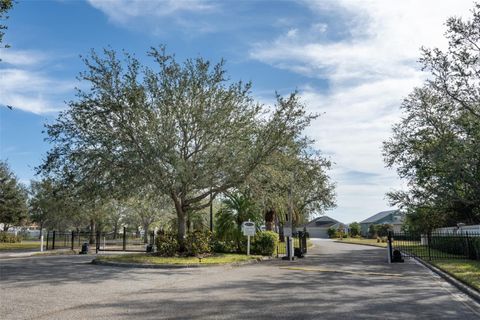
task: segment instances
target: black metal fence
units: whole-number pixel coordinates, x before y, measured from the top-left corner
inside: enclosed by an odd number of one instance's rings
[[[293,234],[293,241],[294,255],[298,257],[300,257],[307,253],[307,242],[308,234],[305,232],[300,231]],[[278,257],[287,256],[288,252],[286,239],[285,237],[278,237],[280,238],[278,244],[277,242],[276,255]]]
[[[391,244],[393,250],[398,250],[408,257],[416,257],[427,260],[454,259],[465,259],[480,260],[480,233],[457,233],[459,234],[440,232],[433,232],[429,234],[424,234],[408,232],[391,233]]]
[[[87,243],[90,249],[95,248],[96,252],[103,251],[119,251],[142,252],[148,251],[148,246],[153,247],[155,239],[154,232],[149,233],[146,244],[143,236],[133,232],[127,232],[124,227],[123,233],[103,232],[92,233],[90,232],[80,232],[72,231],[68,232],[48,231],[45,238],[45,246],[46,250],[66,249],[81,249],[83,244]]]
[[[78,232],[74,231],[66,232],[52,231],[48,231],[44,237],[45,245],[46,250],[66,249],[70,249],[72,250],[76,249],[80,249],[85,242],[90,243],[93,238],[93,245],[95,242],[95,236],[92,237],[90,232]]]
[[[149,233],[146,239],[142,236],[134,232],[127,232],[125,227],[122,234],[116,234],[112,232],[108,233],[97,233],[96,246],[96,251],[118,251],[141,252],[146,252],[150,250],[147,247],[150,245],[152,249],[155,242],[155,236],[154,232]]]

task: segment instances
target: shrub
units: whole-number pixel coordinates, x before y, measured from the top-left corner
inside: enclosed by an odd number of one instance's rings
[[[159,231],[155,240],[155,244],[157,249],[157,254],[161,256],[173,256],[177,253],[179,249],[179,245],[177,239],[176,234],[172,232]]]
[[[385,237],[388,235],[388,231],[392,230],[393,226],[389,224],[373,224],[369,226],[368,234],[371,239],[374,239],[378,237]]]
[[[232,253],[236,252],[236,245],[234,241],[226,241],[218,240],[217,238],[213,238],[211,242],[211,247],[213,252],[218,253]]]
[[[378,236],[383,237],[384,237],[388,236],[388,232],[393,229],[393,226],[389,224],[382,224],[378,225],[375,225],[375,228],[377,232]]]
[[[369,224],[368,234],[369,238],[374,239],[378,237],[376,226],[377,225],[372,224],[370,226]]]
[[[464,236],[460,237],[453,236],[449,235],[443,236],[431,236],[429,244],[430,248],[432,248],[446,253],[453,254],[467,255],[468,253],[470,259],[480,259],[480,237],[470,237],[468,238]]]
[[[20,236],[16,236],[13,234],[5,232],[0,232],[0,243],[17,243],[21,242],[21,240]]]
[[[272,256],[276,249],[279,237],[277,233],[270,231],[263,231],[257,233],[254,238],[251,244],[251,250],[253,254],[257,254],[267,256]]]
[[[350,232],[350,236],[352,237],[356,237],[360,235],[361,228],[359,223],[358,222],[354,222],[349,225]]]
[[[337,230],[335,228],[331,227],[327,230],[327,233],[330,239],[331,238],[335,238],[337,234]]]
[[[186,250],[185,254],[189,256],[195,256],[204,254],[208,254],[212,252],[211,244],[212,240],[212,235],[210,231],[193,231],[195,232],[188,233],[186,239]]]

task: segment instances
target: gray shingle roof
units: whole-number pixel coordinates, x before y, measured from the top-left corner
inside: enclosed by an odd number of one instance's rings
[[[335,224],[341,224],[340,222],[334,219],[327,216],[321,216],[319,217],[314,219],[309,222],[304,226],[309,227],[316,227],[318,226],[316,222],[331,222]]]
[[[391,214],[394,213],[398,212],[400,210],[390,210],[386,211],[383,211],[376,214],[360,222],[361,223],[374,223],[381,219],[382,219]]]

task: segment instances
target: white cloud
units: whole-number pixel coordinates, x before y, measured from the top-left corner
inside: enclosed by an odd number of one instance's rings
[[[10,65],[14,65],[29,66],[38,64],[47,60],[47,56],[45,54],[38,52],[22,50],[0,49],[0,58],[2,63],[5,63]]]
[[[48,71],[48,63],[51,58],[46,55],[31,51],[17,51],[10,49],[6,49],[2,54],[2,63],[6,63],[9,67],[0,69],[0,105],[8,106],[12,106],[21,110],[38,114],[42,114],[59,111],[65,107],[64,101],[69,92],[71,93],[75,85],[73,82],[59,80],[45,74],[38,66],[45,63]]]
[[[160,33],[163,28],[159,28],[162,23],[166,25],[171,24],[166,21],[173,21],[173,23],[191,31],[202,32],[206,32],[211,31],[211,26],[202,21],[198,21],[192,16],[216,11],[218,7],[212,1],[200,0],[166,0],[160,1],[138,0],[88,0],[88,3],[95,8],[103,12],[112,22],[127,26],[137,26],[137,24],[132,24],[132,20],[136,20],[137,23],[146,23],[150,25],[150,31],[154,33]],[[190,16],[187,18],[181,16],[186,14]]]
[[[420,86],[426,77],[416,62],[420,55],[419,47],[446,47],[444,35],[446,19],[451,16],[469,16],[469,11],[473,6],[473,1],[367,1],[342,0],[338,1],[306,1],[305,5],[318,15],[320,21],[313,21],[309,29],[295,29],[295,37],[288,32],[271,41],[254,44],[250,53],[250,58],[312,78],[326,79],[329,84],[328,91],[318,91],[314,87],[306,85],[302,88],[301,93],[306,103],[313,111],[326,113],[309,129],[308,134],[317,140],[317,146],[331,156],[336,165],[333,175],[338,182],[338,208],[333,211],[333,215],[347,222],[360,219],[383,209],[387,204],[384,198],[385,192],[401,185],[393,172],[385,169],[381,153],[382,142],[390,136],[390,126],[399,119],[399,106],[403,98],[416,86]],[[331,16],[341,20],[342,28],[347,27],[341,34],[332,34],[328,39],[321,34],[332,31],[331,26],[320,27],[323,32],[314,32],[323,24],[322,17]],[[355,183],[341,178],[349,171],[362,172],[378,175],[377,179],[364,184],[357,176]]]
[[[159,1],[137,0],[87,0],[94,7],[104,12],[108,17],[114,21],[123,23],[132,18],[143,17],[148,16],[161,17],[173,14],[179,12],[197,12],[212,11],[215,7],[211,2],[198,0],[167,0]]]

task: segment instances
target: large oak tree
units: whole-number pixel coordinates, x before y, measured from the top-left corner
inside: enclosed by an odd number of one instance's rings
[[[286,98],[278,97],[276,106],[265,106],[255,102],[251,94],[249,83],[233,82],[228,79],[223,62],[214,65],[202,58],[190,59],[180,64],[162,48],[158,49],[153,48],[148,54],[153,60],[152,67],[141,64],[139,60],[126,52],[121,60],[113,50],[104,50],[103,56],[93,52],[85,59],[86,69],[80,76],[86,90],[78,90],[76,100],[69,102],[69,108],[60,114],[55,122],[47,126],[48,135],[53,147],[48,154],[43,170],[69,179],[79,185],[94,185],[97,190],[125,193],[131,193],[148,186],[160,196],[168,195],[176,211],[179,242],[183,244],[188,214],[209,205],[210,194],[215,195],[243,183],[248,176],[272,154],[300,134],[312,119],[294,94]]]
[[[403,115],[402,120],[393,127],[393,137],[384,143],[384,152],[387,166],[396,167],[400,176],[408,181],[408,189],[389,193],[392,203],[402,206],[410,213],[408,221],[416,228],[426,231],[445,225],[454,225],[459,222],[471,224],[480,223],[480,60],[480,6],[476,4],[473,12],[473,19],[466,21],[459,18],[452,18],[447,21],[448,30],[446,36],[449,41],[448,50],[432,49],[423,49],[423,55],[420,61],[431,75],[423,87],[417,89],[402,103]]]

